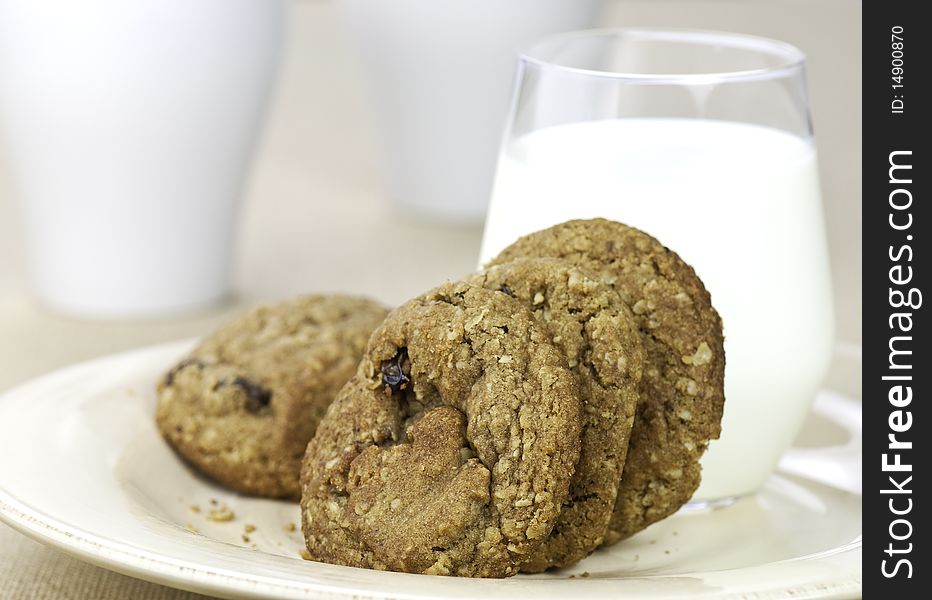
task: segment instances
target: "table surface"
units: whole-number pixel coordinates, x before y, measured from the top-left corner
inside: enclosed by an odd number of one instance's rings
[[[96,322],[48,313],[34,302],[28,291],[21,240],[16,226],[15,191],[0,165],[0,392],[48,371],[82,360],[160,342],[201,335],[247,305],[309,292],[336,291],[366,294],[393,305],[448,278],[455,278],[474,269],[481,235],[480,226],[439,226],[396,214],[384,197],[372,127],[371,104],[330,2],[295,2],[290,23],[289,48],[265,133],[245,193],[235,261],[234,294],[224,304],[196,314],[139,322]],[[860,5],[843,0],[822,2],[665,2],[608,2],[603,24],[673,26],[745,31],[787,39],[809,52],[816,122],[820,124],[821,167],[833,262],[839,330],[845,365],[834,370],[828,385],[859,397],[859,382],[850,376],[860,337],[860,191],[859,186],[860,158],[860,120]],[[0,598],[126,598],[179,600],[200,596],[141,581],[89,565],[33,541],[0,524]]]

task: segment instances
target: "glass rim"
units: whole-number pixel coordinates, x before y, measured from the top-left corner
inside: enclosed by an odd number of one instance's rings
[[[519,61],[541,68],[572,74],[648,84],[702,84],[773,79],[793,75],[804,67],[806,60],[805,54],[795,45],[775,39],[755,35],[711,30],[680,28],[599,28],[551,34],[537,39],[519,52]],[[755,51],[761,54],[778,57],[783,60],[772,66],[754,69],[727,71],[712,71],[700,73],[643,73],[590,69],[568,65],[534,55],[545,47],[557,42],[601,37],[610,38],[630,38],[666,42],[683,42],[709,45],[713,42],[726,47]]]

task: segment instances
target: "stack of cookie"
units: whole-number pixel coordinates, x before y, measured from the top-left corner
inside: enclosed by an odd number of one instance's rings
[[[649,235],[619,223],[600,219],[571,221],[522,238],[495,258],[485,271],[428,292],[397,308],[376,328],[355,374],[338,394],[307,448],[302,473],[302,520],[307,549],[313,559],[337,564],[418,573],[487,577],[499,577],[574,564],[601,545],[612,544],[673,513],[692,496],[700,480],[698,461],[710,440],[719,437],[723,402],[724,353],[721,323],[708,294],[691,267]]]
[[[522,238],[501,253],[484,271],[438,287],[389,313],[369,299],[316,295],[254,310],[207,339],[160,382],[157,420],[163,436],[198,469],[239,491],[269,497],[301,498],[303,531],[311,559],[337,564],[427,574],[499,577],[572,565],[599,547],[622,540],[676,511],[699,486],[699,460],[709,441],[719,436],[723,404],[724,355],[721,322],[693,269],[649,235],[619,223],[598,219],[568,222]]]

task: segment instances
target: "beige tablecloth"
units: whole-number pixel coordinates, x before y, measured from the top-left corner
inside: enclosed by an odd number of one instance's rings
[[[193,316],[137,323],[100,323],[47,314],[32,302],[25,282],[23,248],[16,227],[15,195],[0,158],[0,392],[30,378],[80,360],[155,343],[203,334],[235,311],[255,302],[306,292],[336,290],[368,294],[392,304],[474,268],[481,232],[478,227],[449,228],[414,222],[394,215],[385,201],[371,132],[373,121],[360,78],[336,21],[330,1],[296,2],[291,22],[290,46],[267,129],[246,194],[235,269],[236,296],[226,304]],[[817,2],[608,1],[604,24],[670,26],[742,31],[786,39],[808,51],[833,263],[840,339],[857,344],[860,338],[860,29],[859,4],[844,0]],[[78,561],[0,525],[0,599],[186,599],[198,596],[127,577]],[[856,381],[836,373],[834,387],[858,395]]]

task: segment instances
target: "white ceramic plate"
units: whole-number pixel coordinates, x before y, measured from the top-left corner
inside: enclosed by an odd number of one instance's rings
[[[859,596],[861,588],[861,501],[859,481],[860,408],[849,400],[824,392],[816,406],[816,417],[835,422],[819,428],[845,444],[829,449],[808,448],[790,452],[784,465],[789,472],[773,476],[759,494],[715,511],[683,511],[609,550],[597,552],[574,568],[558,572],[500,580],[457,579],[372,571],[303,561],[299,556],[302,545],[296,504],[236,496],[193,474],[161,440],[153,424],[154,382],[190,346],[190,341],[147,349],[85,363],[39,379],[0,397],[0,518],[28,535],[102,567],[172,586],[232,598],[500,598],[533,597],[538,600],[553,598],[827,598]],[[217,522],[208,519],[209,510],[224,505],[235,513],[233,521]]]

